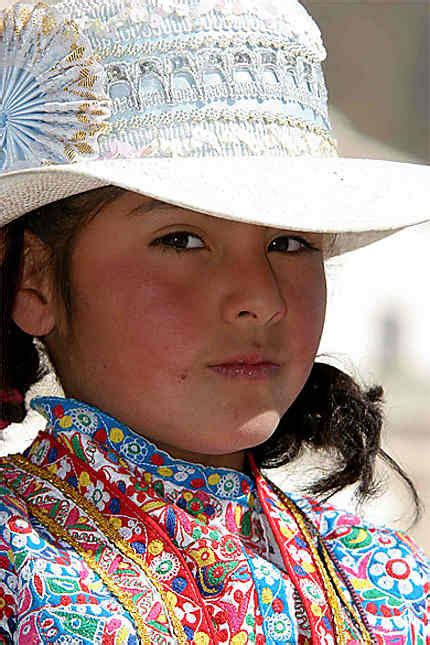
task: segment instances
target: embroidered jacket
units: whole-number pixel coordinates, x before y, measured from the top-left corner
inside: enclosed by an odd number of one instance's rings
[[[46,416],[49,424],[23,456],[2,459],[0,465],[0,643],[50,643],[71,645],[153,643],[166,645],[175,643],[255,645],[282,643],[373,643],[393,645],[430,645],[429,610],[429,565],[422,551],[403,533],[364,524],[359,518],[307,497],[286,496],[254,469],[252,477],[233,470],[207,467],[173,459],[117,420],[87,404],[71,399],[47,397],[33,399],[32,406]]]

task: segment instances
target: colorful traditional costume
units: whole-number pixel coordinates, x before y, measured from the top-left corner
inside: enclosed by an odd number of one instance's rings
[[[427,191],[430,170],[422,165],[339,158],[328,117],[327,94],[321,64],[326,54],[318,27],[297,0],[52,0],[48,3],[17,4],[0,13],[0,227],[5,226],[39,207],[89,190],[112,185],[213,216],[266,227],[322,233],[324,259],[363,246],[428,218]],[[428,614],[429,566],[422,552],[402,533],[366,525],[359,518],[312,499],[283,494],[259,472],[249,454],[249,474],[177,461],[102,411],[70,398],[42,397],[31,401],[49,423],[23,455],[3,457],[0,463],[0,631],[2,643],[72,645],[141,643],[210,645],[374,643],[392,645],[427,645],[430,641]]]
[[[284,495],[257,470],[250,456],[251,476],[231,469],[207,467],[173,459],[114,418],[78,400],[55,397],[38,397],[31,404],[48,419],[48,426],[24,454],[4,458],[1,463],[0,550],[0,632],[4,643],[64,643],[76,645],[134,643],[230,643],[234,645],[274,643],[381,643],[393,645],[424,645],[430,642],[428,615],[430,567],[423,554],[404,533],[364,524],[360,518],[309,498]]]

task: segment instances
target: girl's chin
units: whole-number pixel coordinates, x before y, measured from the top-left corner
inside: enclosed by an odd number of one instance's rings
[[[265,442],[272,436],[278,425],[280,417],[277,414],[276,417],[272,416],[272,423],[264,422],[247,424],[236,430],[232,429],[225,431],[218,429],[214,431],[214,435],[208,435],[201,441],[195,442],[196,437],[190,437],[190,442],[184,442],[181,447],[175,448],[176,452],[184,451],[190,454],[203,455],[203,454],[221,457],[251,449]]]

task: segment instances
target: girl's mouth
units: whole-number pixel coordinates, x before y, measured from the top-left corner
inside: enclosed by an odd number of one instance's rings
[[[210,366],[210,368],[219,374],[232,379],[244,379],[256,381],[266,381],[274,377],[280,368],[279,364],[265,362],[254,364],[234,363]]]

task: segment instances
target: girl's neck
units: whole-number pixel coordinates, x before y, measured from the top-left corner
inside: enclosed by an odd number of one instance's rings
[[[158,449],[165,451],[173,458],[213,467],[218,468],[220,467],[234,469],[238,471],[248,473],[245,451],[241,451],[229,454],[215,455],[202,454],[180,449],[157,441],[156,445]]]

